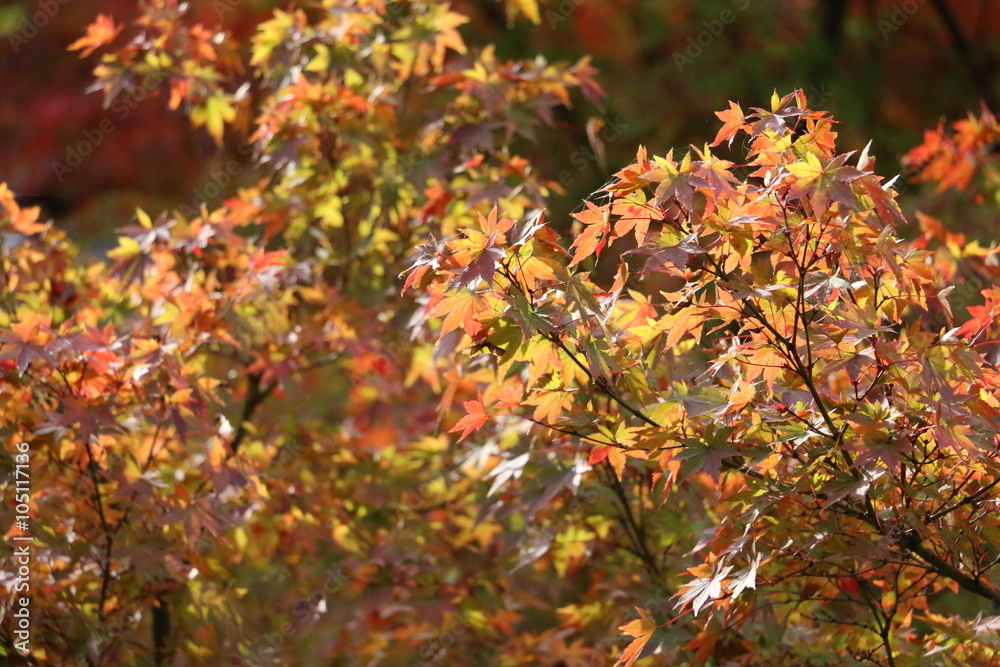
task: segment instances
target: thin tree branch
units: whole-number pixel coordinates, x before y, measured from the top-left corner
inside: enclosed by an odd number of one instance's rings
[[[231,445],[231,453],[235,455],[247,434],[247,428],[246,424],[250,422],[256,409],[268,398],[277,386],[277,382],[273,380],[262,388],[262,373],[257,372],[250,375],[248,379],[248,388],[247,395]]]
[[[160,593],[157,597],[152,610],[152,638],[154,650],[154,664],[158,666],[168,664],[169,654],[168,642],[171,630],[171,622],[168,604],[164,594]]]
[[[644,531],[636,520],[627,492],[610,463],[605,459],[604,464],[610,480],[610,486],[621,504],[623,513],[622,518],[626,526],[626,532],[633,544],[635,554],[658,580],[664,580],[663,573],[657,562],[656,558],[649,549],[644,538]]]
[[[618,395],[614,388],[601,378],[594,378],[590,371],[562,341],[553,334],[544,336],[565,352],[584,372],[602,394],[614,401],[648,425],[658,428],[664,428],[663,426],[638,409],[628,403]],[[721,465],[726,468],[743,474],[757,480],[765,480],[764,476],[737,463],[728,459],[723,459]]]
[[[1000,475],[990,483],[976,492],[971,494],[960,500],[927,516],[924,523],[930,523],[946,515],[967,504],[975,502],[984,496],[1000,483]]]
[[[1000,607],[1000,591],[985,582],[966,574],[925,546],[915,533],[907,533],[900,541],[901,545],[907,550],[918,556],[933,567],[933,571],[956,582],[964,589],[990,601]]]
[[[996,109],[996,102],[989,78],[984,72],[977,61],[972,47],[953,13],[945,0],[931,0],[944,26],[952,39],[953,46],[960,59],[969,71],[973,81],[984,101],[992,109]]]
[[[106,540],[104,558],[101,564],[101,584],[98,611],[98,619],[103,622],[105,618],[104,608],[107,598],[111,577],[110,563],[113,546],[113,535],[107,520],[97,474],[97,466],[89,436],[85,440],[85,446],[88,456],[87,468],[94,487],[93,495],[101,526]]]

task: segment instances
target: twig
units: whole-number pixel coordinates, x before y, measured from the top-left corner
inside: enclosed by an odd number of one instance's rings
[[[249,375],[247,396],[240,416],[240,420],[231,443],[231,454],[236,453],[247,434],[246,424],[250,422],[256,409],[266,400],[277,386],[277,381],[273,380],[261,389],[262,373],[257,372]]]
[[[154,664],[158,666],[167,664],[169,656],[168,641],[171,629],[171,621],[168,603],[163,593],[159,593],[152,610],[152,636],[154,651]]]
[[[985,103],[992,109],[996,109],[996,103],[989,80],[976,60],[973,50],[951,10],[945,0],[932,0],[936,10],[941,20],[952,39],[954,49],[969,71],[975,84],[979,91]]]
[[[93,495],[100,522],[106,539],[104,559],[100,569],[102,575],[98,613],[99,620],[103,622],[105,618],[104,608],[111,579],[110,563],[113,544],[112,532],[108,524],[99,485],[99,480],[97,474],[97,467],[89,437],[85,441],[85,446],[88,456],[88,471],[94,486],[94,491]]]
[[[610,485],[622,507],[622,519],[626,527],[626,532],[633,544],[635,554],[658,580],[664,580],[662,571],[644,539],[644,531],[636,520],[626,491],[610,463],[605,459],[604,464],[611,481]]]

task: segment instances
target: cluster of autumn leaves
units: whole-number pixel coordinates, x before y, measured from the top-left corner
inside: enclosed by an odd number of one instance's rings
[[[109,101],[144,77],[159,76],[164,97],[220,143],[247,136],[254,156],[234,197],[197,213],[137,214],[106,258],[93,259],[1,189],[4,293],[0,318],[0,415],[7,452],[24,440],[32,445],[36,549],[33,659],[48,664],[208,663],[295,664],[606,664],[698,664],[867,660],[903,666],[947,650],[958,663],[989,659],[1000,646],[988,605],[1000,603],[995,582],[1000,388],[991,358],[999,305],[993,249],[968,241],[935,217],[921,216],[916,238],[868,153],[837,153],[834,121],[796,92],[747,111],[731,103],[713,145],[656,158],[645,151],[577,209],[571,242],[551,227],[543,211],[556,186],[515,151],[576,90],[599,97],[590,64],[504,63],[489,49],[469,56],[456,28],[464,21],[447,3],[342,2],[320,9],[276,12],[247,47],[256,90],[242,86],[238,49],[220,33],[187,24],[179,4],[154,0],[130,27],[103,16],[74,48],[107,50],[96,73]],[[999,136],[996,120],[986,113],[929,135],[907,162],[926,181],[996,193],[989,148]],[[628,636],[624,651],[608,647],[617,627]]]
[[[777,604],[786,604],[782,622],[803,624],[839,649],[882,659],[919,658],[947,640],[919,631],[908,622],[916,615],[937,619],[931,600],[948,590],[1000,601],[990,576],[997,559],[981,531],[995,532],[996,436],[1000,418],[996,370],[978,351],[996,331],[991,305],[971,307],[972,318],[958,323],[948,301],[954,277],[926,247],[941,227],[925,217],[927,233],[915,243],[901,240],[895,229],[904,221],[891,188],[874,173],[870,155],[836,154],[832,120],[795,93],[746,114],[735,104],[718,116],[725,122],[713,145],[742,138],[749,150],[739,165],[716,157],[707,148],[650,160],[644,150],[575,215],[581,230],[565,251],[540,222],[497,221],[496,210],[434,254],[424,252],[410,275],[424,278],[434,265],[429,315],[446,315],[440,333],[465,329],[469,363],[481,364],[481,352],[488,349],[496,370],[488,388],[456,428],[464,437],[487,424],[489,413],[512,414],[556,430],[566,456],[585,454],[591,467],[606,461],[620,482],[638,468],[666,505],[675,490],[698,485],[713,498],[704,508],[720,517],[695,549],[703,558],[679,592],[678,606],[655,622],[647,611],[622,629],[636,638],[620,661],[629,666],[656,629],[671,625],[678,613],[708,611],[711,620],[690,645],[704,661],[728,641],[720,626],[764,633]],[[577,266],[617,241],[621,245],[614,284],[601,289]],[[993,252],[974,244],[957,244],[944,239],[954,262],[987,270]],[[933,180],[943,167],[943,138],[909,156]],[[957,145],[988,144],[992,128],[969,140],[969,126],[996,128],[989,115],[957,125]],[[637,530],[632,547],[659,569],[663,545]]]

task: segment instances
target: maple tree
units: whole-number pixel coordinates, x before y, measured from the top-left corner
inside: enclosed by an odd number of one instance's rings
[[[155,96],[222,147],[240,145],[242,186],[216,208],[188,203],[152,216],[140,208],[105,256],[94,256],[0,186],[4,295],[0,317],[0,411],[6,476],[19,442],[31,443],[33,563],[31,662],[38,664],[707,664],[988,664],[1000,647],[997,616],[998,376],[994,365],[997,307],[995,253],[951,228],[947,209],[919,215],[912,231],[869,153],[837,153],[833,120],[798,91],[751,110],[731,102],[712,145],[655,158],[645,150],[576,209],[571,241],[550,228],[545,206],[561,186],[521,154],[564,106],[603,97],[587,58],[571,64],[503,60],[491,47],[469,50],[459,30],[467,18],[448,2],[345,1],[273,12],[247,43],[195,22],[172,0],[150,0],[128,24],[103,14],[70,48],[87,58],[102,53],[95,75],[108,105],[152,80]],[[988,111],[932,133],[905,159],[915,178],[962,191],[982,219],[995,214],[997,123]],[[542,21],[544,5],[508,2],[506,17]],[[0,624],[0,653],[16,660],[9,617]],[[19,533],[5,503],[0,529]]]
[[[473,256],[461,237],[440,246],[428,285],[428,315],[450,311],[439,332],[458,362],[493,369],[485,390],[456,430],[488,429],[488,414],[518,417],[550,430],[545,447],[558,460],[583,457],[615,487],[643,489],[622,499],[632,551],[654,579],[669,587],[684,569],[674,604],[639,610],[641,618],[621,627],[635,638],[618,662],[630,666],[663,628],[659,652],[693,651],[692,665],[725,658],[735,663],[867,660],[882,664],[925,664],[927,657],[946,650],[958,665],[993,658],[997,643],[991,610],[999,601],[996,546],[998,373],[980,351],[995,327],[995,288],[985,291],[988,305],[969,307],[972,318],[957,322],[948,300],[958,263],[996,268],[993,251],[951,236],[927,217],[917,242],[900,240],[896,229],[904,220],[890,185],[875,174],[871,155],[836,152],[832,118],[808,107],[801,91],[745,113],[735,102],[717,116],[725,122],[712,145],[744,141],[748,151],[734,163],[715,155],[710,146],[651,159],[644,149],[575,215],[581,229],[567,250],[537,216],[521,224],[497,218],[496,208],[464,237],[488,239]],[[958,124],[954,140],[939,130],[909,156],[922,178],[964,187],[997,126],[989,113]],[[587,269],[615,241],[629,245],[617,258],[614,284],[598,287]],[[689,612],[694,636],[679,645],[673,623]],[[927,249],[936,240],[954,253],[950,264]],[[692,526],[685,534],[676,531],[683,516]],[[979,613],[949,614],[956,604]],[[464,343],[445,339],[461,327]],[[690,567],[680,568],[690,553],[699,557]],[[430,275],[423,259],[413,271]]]

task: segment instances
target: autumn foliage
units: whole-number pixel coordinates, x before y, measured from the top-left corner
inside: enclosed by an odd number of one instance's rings
[[[990,111],[933,131],[906,157],[907,179],[959,198],[931,212],[903,215],[895,185],[868,150],[838,150],[835,120],[796,91],[751,108],[731,101],[711,144],[658,156],[644,147],[572,213],[572,233],[547,215],[547,203],[562,187],[520,153],[562,107],[603,98],[589,62],[506,61],[490,47],[471,52],[458,29],[467,19],[447,2],[344,1],[273,13],[246,45],[187,19],[178,2],[151,0],[129,25],[102,15],[70,49],[102,55],[94,75],[108,103],[150,81],[158,102],[187,115],[193,129],[240,153],[231,196],[216,207],[196,202],[122,221],[115,248],[85,249],[0,185],[3,291],[0,295],[0,489],[8,492],[18,443],[31,443],[32,639],[29,655],[16,653],[10,615],[0,623],[0,655],[37,664],[635,665],[990,664],[1000,653],[1000,454],[1000,373],[996,370],[1000,285],[995,249],[947,216],[958,207],[995,222],[999,128]],[[536,2],[514,2],[509,15],[540,21]],[[21,536],[5,494],[0,531]]]

